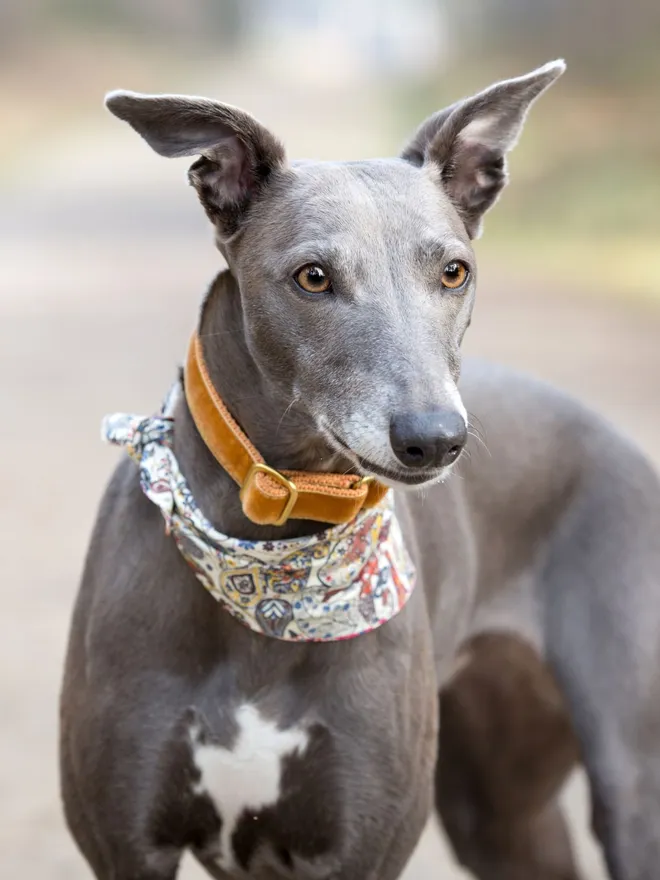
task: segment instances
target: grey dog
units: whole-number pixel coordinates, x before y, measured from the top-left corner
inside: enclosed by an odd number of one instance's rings
[[[199,326],[212,383],[250,439],[273,467],[372,475],[394,488],[396,509],[421,584],[401,613],[383,627],[346,642],[291,644],[255,634],[228,615],[200,586],[140,488],[137,467],[127,458],[119,464],[102,501],[73,618],[61,705],[61,777],[67,821],[98,880],[173,880],[186,849],[215,877],[393,879],[401,875],[435,801],[459,859],[480,878],[568,878],[577,877],[556,796],[579,751],[590,779],[596,832],[615,880],[651,880],[660,876],[660,495],[657,477],[636,449],[582,406],[549,387],[489,364],[465,363],[461,372],[460,347],[473,307],[477,271],[471,242],[506,182],[506,153],[514,146],[531,103],[563,72],[558,61],[456,103],[427,119],[399,158],[345,163],[288,162],[280,142],[250,115],[234,107],[199,98],[112,93],[106,103],[162,156],[198,156],[189,173],[229,268],[218,275],[204,300]],[[279,527],[256,526],[243,515],[236,486],[202,442],[183,396],[176,407],[174,449],[195,497],[214,526],[229,535],[267,540],[313,533],[319,525],[298,520]],[[259,761],[240,763],[235,751],[244,725],[261,749]],[[202,775],[193,753],[194,740],[217,755],[217,779]],[[469,436],[467,411],[479,418],[488,450]],[[295,280],[305,267],[319,292],[304,291]],[[224,809],[229,784],[244,808]],[[292,746],[304,729],[305,748]]]

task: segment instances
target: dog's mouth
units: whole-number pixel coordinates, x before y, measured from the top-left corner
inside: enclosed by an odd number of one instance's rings
[[[403,485],[412,487],[424,485],[438,480],[446,470],[446,468],[419,471],[403,470],[386,468],[373,462],[356,452],[331,429],[330,434],[335,443],[348,458],[356,463],[365,475],[378,477],[382,481],[395,487]]]

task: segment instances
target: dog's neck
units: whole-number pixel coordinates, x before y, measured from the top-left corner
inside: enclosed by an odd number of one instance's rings
[[[301,404],[287,397],[265,377],[249,352],[245,337],[238,287],[230,272],[222,272],[215,280],[204,303],[199,332],[210,377],[214,386],[234,417],[269,465],[278,469],[349,471],[351,464],[330,450]],[[200,508],[217,529],[227,535],[253,540],[268,540],[296,537],[317,532],[321,526],[316,522],[292,520],[281,527],[255,525],[244,515],[239,497],[239,487],[215,459],[200,436],[186,402],[182,397],[175,415],[175,454]]]

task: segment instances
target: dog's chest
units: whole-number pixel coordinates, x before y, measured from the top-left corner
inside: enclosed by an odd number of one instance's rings
[[[205,844],[205,858],[224,871],[242,876],[244,872],[258,876],[258,868],[270,867],[289,875],[311,876],[324,876],[323,863],[333,843],[321,826],[323,822],[321,792],[315,789],[314,763],[318,758],[318,731],[298,725],[283,729],[250,704],[244,704],[235,711],[236,733],[231,744],[225,747],[209,741],[195,725],[191,730],[192,759],[199,777],[193,786],[194,795],[209,798],[221,823],[217,838]],[[313,815],[317,825],[311,836],[305,829]],[[301,810],[301,802],[306,802],[308,810]]]

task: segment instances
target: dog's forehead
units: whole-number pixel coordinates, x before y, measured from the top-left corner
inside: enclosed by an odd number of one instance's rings
[[[461,234],[462,227],[434,172],[424,167],[420,168],[400,159],[378,159],[349,162],[322,162],[302,161],[294,163],[278,187],[271,208],[286,225],[290,233],[303,228],[305,232],[316,231],[320,234],[347,233],[362,236],[375,232],[423,236],[441,236],[445,233]]]

